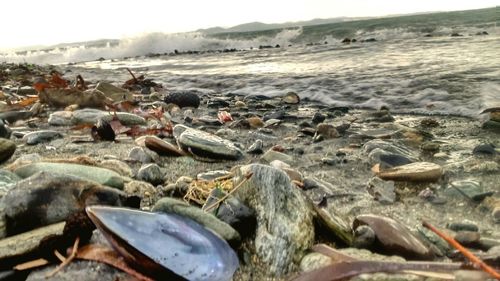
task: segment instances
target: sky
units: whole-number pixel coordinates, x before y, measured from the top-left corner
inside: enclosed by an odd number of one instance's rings
[[[278,23],[290,21],[309,20],[315,18],[354,17],[379,16],[420,12],[461,10],[500,6],[500,0],[319,0],[248,0],[244,1],[232,0],[111,0],[5,0],[1,2],[0,27],[0,49],[5,49],[24,46],[43,45],[99,39],[121,38],[134,36],[149,32],[162,32],[169,33],[193,31],[197,29],[218,26],[228,27],[244,23],[256,21],[267,23]]]

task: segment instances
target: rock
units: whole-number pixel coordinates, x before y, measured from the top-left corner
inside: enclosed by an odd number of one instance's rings
[[[183,201],[172,198],[166,197],[159,200],[155,205],[152,210],[154,212],[161,212],[174,213],[183,216],[188,217],[210,229],[221,236],[224,239],[228,241],[240,241],[240,236],[237,231],[232,228],[232,227],[211,214],[205,212],[197,207],[191,206]]]
[[[303,272],[311,271],[317,269],[327,266],[333,263],[334,262],[331,257],[326,256],[320,253],[315,252],[307,254],[303,257],[300,263],[300,270]]]
[[[405,181],[427,182],[431,182],[436,181],[440,178],[443,173],[442,167],[434,163],[424,162],[418,162],[400,166],[399,166],[384,170],[380,170],[377,174],[377,176],[384,180]]]
[[[119,160],[113,159],[108,159],[110,160],[105,160],[99,163],[99,167],[111,170],[116,172],[122,176],[128,177],[132,177],[133,173],[129,165]]]
[[[261,118],[257,117],[249,117],[251,118],[247,118],[246,120],[248,123],[250,127],[250,128],[254,129],[264,127],[265,124],[264,123]]]
[[[455,240],[461,244],[466,247],[473,247],[478,245],[480,238],[480,234],[479,232],[469,231],[459,231],[454,237]]]
[[[273,161],[278,160],[283,162],[289,165],[293,165],[294,162],[293,157],[283,153],[270,149],[260,158],[262,159],[268,163],[270,163]]]
[[[255,232],[256,222],[256,216],[255,212],[236,198],[232,196],[228,196],[218,207],[215,211],[207,210],[210,212],[215,214],[217,218],[233,227],[242,237],[252,236]],[[205,211],[217,201],[227,195],[226,193],[219,189],[213,189],[210,194],[210,195],[202,209]]]
[[[9,127],[4,124],[3,120],[0,119],[0,138],[2,138],[9,139],[11,135],[12,131]]]
[[[432,259],[434,255],[417,237],[412,234],[410,230],[400,223],[390,218],[371,214],[357,216],[353,223],[353,228],[357,229],[358,226],[367,225],[374,231],[377,238],[373,248],[374,250],[378,250],[392,254],[402,256],[409,259]]]
[[[37,250],[42,240],[50,236],[57,235],[62,235],[65,224],[64,221],[59,223],[53,224],[6,238],[0,240],[0,268],[3,268],[5,265],[14,263],[18,258],[32,254]]]
[[[315,219],[323,227],[322,230],[326,231],[330,235],[339,239],[345,243],[345,244],[350,245],[353,243],[353,232],[348,222],[343,217],[336,213],[334,209],[327,207],[323,207],[313,203],[312,205],[317,215]]]
[[[54,126],[69,126],[73,125],[72,117],[74,112],[70,111],[57,111],[50,114],[48,120],[48,124]]]
[[[408,148],[400,143],[396,141],[387,141],[378,139],[374,139],[365,143],[362,148],[364,153],[368,155],[370,160],[370,164],[382,163],[381,155],[397,155],[397,157],[401,156],[406,158],[413,162],[418,161],[418,155],[412,150]],[[395,158],[388,163],[401,163],[401,161],[395,162]],[[388,156],[385,161],[389,161],[387,158],[393,157],[392,156]]]
[[[196,176],[197,180],[210,181],[217,179],[217,178],[229,176],[231,175],[231,172],[224,170],[213,170],[215,171],[204,172],[206,173],[201,173]]]
[[[262,154],[263,152],[263,144],[262,140],[258,139],[247,149],[249,150],[245,151],[250,154]]]
[[[155,152],[149,150],[142,147],[135,147],[130,150],[130,151],[128,155],[128,158],[139,162],[144,164],[149,163],[155,162],[159,157],[158,156]]]
[[[318,124],[316,130],[317,128],[316,134],[321,136],[325,139],[330,139],[339,137],[339,134],[334,126],[330,124],[322,123],[320,124]]]
[[[324,122],[326,120],[326,116],[323,114],[319,112],[317,112],[313,115],[312,122],[312,123],[317,124]]]
[[[9,123],[10,124],[12,124],[16,122],[16,121],[29,119],[30,118],[34,115],[33,114],[31,111],[7,111],[5,112],[0,112],[0,119]]]
[[[354,233],[354,237],[353,246],[359,248],[370,248],[374,244],[376,239],[376,235],[372,228],[370,226],[366,225],[360,225],[355,229]]]
[[[231,142],[215,135],[198,130],[189,128],[182,125],[176,125],[174,128],[174,135],[178,132],[178,137],[176,137],[178,144],[184,151],[188,151],[195,156],[205,158],[216,160],[237,160],[243,157],[243,152]],[[180,130],[183,133],[179,133]]]
[[[454,222],[447,225],[447,228],[456,232],[465,231],[467,231],[478,232],[479,230],[478,226],[475,223],[467,221],[462,221],[464,222]]]
[[[15,174],[11,172],[6,170],[0,169],[0,199],[12,188],[14,187],[17,182],[21,180],[21,178]]]
[[[281,98],[282,102],[286,103],[287,104],[299,104],[300,102],[300,98],[296,93],[292,92],[289,92],[286,94]]]
[[[120,189],[122,189],[124,185],[123,178],[117,173],[107,169],[96,167],[76,164],[60,163],[39,162],[26,165],[13,170],[17,175],[23,178],[27,178],[39,172],[45,172],[57,174],[71,175],[81,179],[93,181],[101,184]]]
[[[49,104],[49,105],[57,107],[66,107],[70,105],[77,104],[81,107],[100,108],[104,108],[105,105],[112,102],[112,101],[105,96],[102,92],[95,90],[88,90],[84,92],[76,89],[70,88],[65,89],[55,88],[48,88],[38,94],[41,103]]]
[[[117,87],[109,83],[105,82],[99,82],[96,87],[96,90],[101,92],[105,97],[109,98],[114,101],[123,101],[121,100],[133,101],[134,97],[133,98],[133,93],[126,90],[122,88]]]
[[[377,177],[374,177],[368,182],[367,187],[368,192],[374,199],[382,204],[393,204],[396,199],[395,186],[393,181],[385,181]]]
[[[452,37],[461,37],[464,35],[454,32],[456,33],[452,33],[451,36]]]
[[[381,110],[373,112],[369,112],[363,113],[361,117],[362,117],[363,122],[374,122],[381,123],[388,122],[392,122],[396,119],[390,114],[389,110],[383,109],[381,109]]]
[[[144,141],[146,147],[151,150],[157,153],[161,156],[166,156],[177,157],[187,155],[183,152],[185,151],[180,150],[177,146],[163,140],[155,136],[147,136]]]
[[[25,135],[24,134],[23,141],[24,141],[29,145],[36,145],[36,144],[49,142],[55,139],[62,138],[64,138],[62,134],[56,131],[50,130],[40,130],[42,131],[31,132]]]
[[[251,177],[235,192],[235,196],[255,211],[257,215],[257,226],[255,244],[258,257],[269,266],[269,272],[276,276],[281,276],[294,270],[305,252],[312,244],[314,237],[314,230],[310,208],[298,190],[293,186],[285,173],[272,167],[256,164],[252,164],[241,167],[237,170],[237,175],[233,180],[235,185],[239,184],[248,173],[252,173]]]
[[[16,149],[16,144],[8,139],[0,138],[0,163],[2,163],[8,160],[14,153]]]
[[[140,197],[143,198],[154,195],[157,191],[156,187],[151,184],[147,182],[135,180],[130,180],[132,181],[126,182],[124,187],[124,191],[126,194],[135,195]]]
[[[7,234],[12,235],[39,227],[65,220],[71,215],[84,209],[88,205],[93,205],[97,204],[119,206],[126,206],[131,202],[126,194],[116,189],[100,185],[100,184],[65,174],[60,174],[45,172],[40,172],[30,177],[20,181],[5,195],[0,203],[0,209],[3,209],[5,213]]]
[[[241,107],[239,108],[243,107],[246,107],[246,104],[242,101],[236,101],[235,104],[236,107]]]
[[[72,122],[74,125],[87,124],[95,124],[100,119],[108,122],[112,121],[115,117],[115,113],[112,114],[108,112],[95,109],[83,109],[74,111],[72,115]],[[125,112],[116,112],[116,116],[122,125],[126,126],[143,125],[148,124],[144,118],[134,114]]]
[[[482,155],[491,156],[495,156],[497,153],[495,149],[495,146],[491,144],[480,144],[473,149],[473,154],[476,155]]]
[[[168,103],[172,103],[180,107],[180,108],[187,107],[192,107],[196,108],[199,107],[200,103],[200,98],[196,92],[192,91],[175,91],[177,92],[172,92],[167,94],[164,98],[164,102],[168,104]]]
[[[140,180],[148,182],[154,185],[162,184],[163,182],[163,174],[160,168],[157,164],[144,164],[139,170],[137,174],[137,178]]]
[[[386,152],[379,150],[381,149],[374,149],[369,155],[369,156],[372,161],[377,159],[378,158],[380,162],[380,168],[382,169],[386,169],[394,167],[403,166],[401,165],[411,164],[413,161],[406,157],[401,155],[396,154],[384,153]]]
[[[494,190],[486,190],[482,187],[480,182],[471,179],[469,180],[454,181],[450,183],[449,188],[445,192],[449,194],[454,194],[454,190],[458,191],[459,194],[464,196],[469,199],[476,202],[480,202],[485,199],[485,198],[494,194]]]

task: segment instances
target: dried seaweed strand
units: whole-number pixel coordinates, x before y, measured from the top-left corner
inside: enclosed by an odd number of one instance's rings
[[[210,212],[211,209],[218,205],[226,199],[237,190],[247,181],[250,179],[253,174],[254,173],[248,173],[242,181],[229,192],[224,196],[205,209],[205,212]]]
[[[54,250],[54,255],[61,261],[59,262],[64,262],[66,261],[66,257],[65,257],[60,253],[58,252],[60,251]]]
[[[57,267],[52,271],[45,276],[47,278],[48,278],[53,276],[71,262],[76,256],[78,250],[78,246],[80,241],[80,239],[78,236],[75,240],[70,256],[66,259]]]
[[[46,260],[42,258],[38,259],[30,261],[20,264],[17,265],[12,269],[20,271],[31,269],[49,264],[49,261]]]
[[[453,238],[446,234],[442,232],[427,222],[423,221],[422,225],[435,233],[460,252],[468,259],[474,264],[479,267],[492,276],[496,279],[500,281],[500,274],[477,257],[471,252],[464,247],[458,242]]]

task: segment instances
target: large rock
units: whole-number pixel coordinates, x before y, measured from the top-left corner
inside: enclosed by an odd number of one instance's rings
[[[314,229],[312,219],[312,211],[299,190],[294,187],[286,173],[272,167],[258,164],[253,164],[240,167],[237,171],[237,175],[234,179],[234,185],[239,184],[251,172],[251,178],[246,182],[235,192],[235,196],[257,212],[257,226],[255,244],[258,257],[269,266],[269,271],[274,275],[281,276],[296,269],[304,253],[312,244],[314,237]]]
[[[120,189],[123,189],[124,184],[123,179],[118,173],[107,169],[91,166],[63,163],[36,162],[17,168],[14,172],[19,176],[23,178],[29,177],[39,172],[44,172],[62,174],[75,176],[82,179],[97,182],[97,183]]]
[[[242,151],[233,144],[232,142],[209,133],[194,129],[181,125],[176,125],[174,128],[174,134],[180,147],[184,150],[198,157],[216,160],[235,160],[240,159],[243,155]]]
[[[197,92],[193,91],[178,91],[176,92],[172,92],[165,95],[164,100],[165,103],[172,103],[180,107],[180,108],[185,107],[193,107],[197,108],[200,104],[200,98]]]
[[[0,138],[0,163],[2,163],[8,160],[14,153],[16,149],[16,147],[15,143],[7,139]]]
[[[120,112],[112,113],[105,111],[96,109],[86,108],[88,109],[77,110],[72,112],[70,111],[58,111],[51,114],[48,121],[50,125],[57,126],[82,125],[80,124],[94,124],[101,119],[108,122],[112,120],[116,116],[121,123],[126,126],[141,125],[146,125],[147,121],[143,117],[130,113],[124,112]]]
[[[183,216],[188,217],[208,228],[212,230],[224,239],[228,241],[236,241],[240,240],[240,236],[238,232],[232,228],[232,227],[211,214],[204,211],[197,207],[191,206],[183,201],[172,198],[166,197],[159,200],[155,205],[151,211],[157,212],[161,212],[174,213]]]
[[[18,182],[15,187],[4,196],[0,202],[0,210],[3,210],[5,214],[7,235],[10,235],[19,233],[42,226],[62,221],[75,213],[83,210],[85,206],[98,204],[102,205],[125,206],[130,205],[131,202],[125,193],[116,189],[103,186],[94,182],[83,180],[79,178],[62,174],[51,174],[46,172],[42,172]]]

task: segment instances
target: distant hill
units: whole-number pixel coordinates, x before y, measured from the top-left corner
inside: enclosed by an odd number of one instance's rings
[[[238,25],[228,28],[219,27],[215,27],[204,29],[199,29],[195,31],[200,32],[206,34],[229,33],[236,32],[249,32],[269,30],[304,26],[308,26],[326,24],[348,21],[356,20],[369,19],[369,17],[359,17],[355,18],[345,17],[339,17],[335,18],[322,19],[320,18],[304,21],[291,22],[279,23],[274,23],[268,24],[260,22],[252,22]]]

